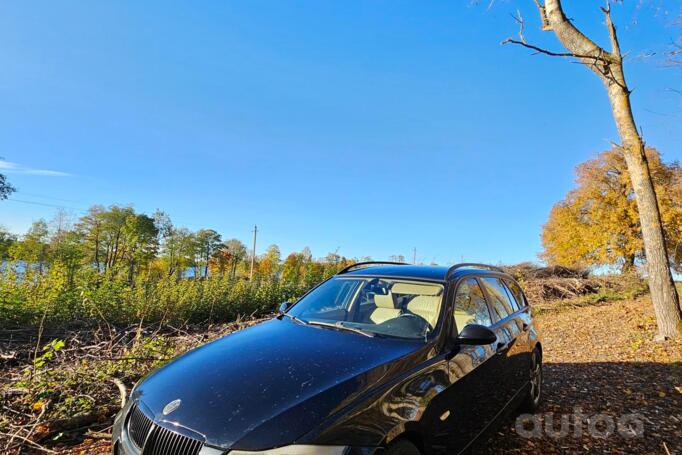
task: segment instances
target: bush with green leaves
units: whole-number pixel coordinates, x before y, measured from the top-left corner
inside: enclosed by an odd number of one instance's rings
[[[306,283],[293,283],[278,279],[257,279],[252,282],[227,276],[211,276],[201,279],[180,279],[173,277],[151,278],[147,276],[139,276],[131,283],[126,280],[117,278],[102,280],[94,273],[78,273],[71,282],[65,279],[65,274],[59,265],[53,265],[48,271],[27,270],[21,273],[11,267],[0,275],[0,323],[39,324],[42,319],[48,324],[68,322],[84,322],[98,320],[113,323],[163,322],[177,323],[228,322],[240,316],[261,315],[275,311],[280,303],[301,296],[307,289]]]

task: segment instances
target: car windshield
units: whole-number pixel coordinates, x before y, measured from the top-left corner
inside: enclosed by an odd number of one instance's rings
[[[333,277],[299,300],[286,314],[304,323],[342,329],[353,329],[361,333],[403,338],[424,339],[435,327],[439,319],[444,286],[440,284],[381,278],[357,278]]]

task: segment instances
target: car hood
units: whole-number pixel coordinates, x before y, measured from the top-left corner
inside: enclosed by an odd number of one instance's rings
[[[388,379],[389,364],[424,346],[423,342],[364,336],[354,333],[299,324],[288,319],[273,319],[229,335],[189,352],[150,375],[136,389],[132,398],[140,400],[157,421],[180,425],[205,435],[207,444],[227,448],[247,450],[262,450],[291,443],[348,404],[360,394]],[[164,416],[162,410],[170,401],[181,399],[180,407]]]

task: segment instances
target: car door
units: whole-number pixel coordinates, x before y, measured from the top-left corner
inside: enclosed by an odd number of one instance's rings
[[[531,314],[523,293],[517,282],[507,278],[501,279],[505,286],[512,304],[516,310],[513,315],[513,319],[519,332],[516,343],[519,353],[516,362],[518,364],[515,369],[521,372],[518,382],[522,388],[528,381],[528,373],[531,367],[531,355],[534,345],[530,332],[532,324]]]
[[[438,408],[440,415],[434,420],[431,445],[434,453],[455,454],[463,451],[494,418],[498,411],[499,397],[494,393],[503,374],[500,359],[496,356],[492,346],[462,346],[455,346],[448,360],[448,370],[450,386],[440,394],[439,399],[443,406]],[[477,324],[491,327],[492,321],[483,290],[477,279],[469,276],[460,281],[451,299],[447,314],[454,329],[450,335],[454,338],[464,324]]]
[[[485,289],[493,318],[493,329],[499,338],[495,346],[496,356],[504,371],[498,392],[499,406],[501,411],[514,397],[524,384],[528,369],[524,369],[527,353],[527,344],[522,341],[521,337],[522,331],[521,322],[507,292],[506,287],[500,278],[495,276],[485,276],[480,280]]]

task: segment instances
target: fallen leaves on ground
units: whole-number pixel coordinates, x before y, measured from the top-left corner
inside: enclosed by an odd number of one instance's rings
[[[511,417],[478,452],[487,454],[504,453],[542,454],[600,453],[623,454],[682,454],[682,372],[682,340],[655,343],[656,325],[649,297],[630,301],[619,301],[577,308],[566,308],[545,312],[537,318],[543,332],[544,358],[544,374],[543,403],[536,416],[542,424],[542,431],[532,437],[523,437],[516,429],[516,416]],[[585,416],[582,425],[575,425],[576,410]],[[568,431],[561,432],[561,415],[568,419]],[[610,421],[615,425],[611,432],[607,426]]]

